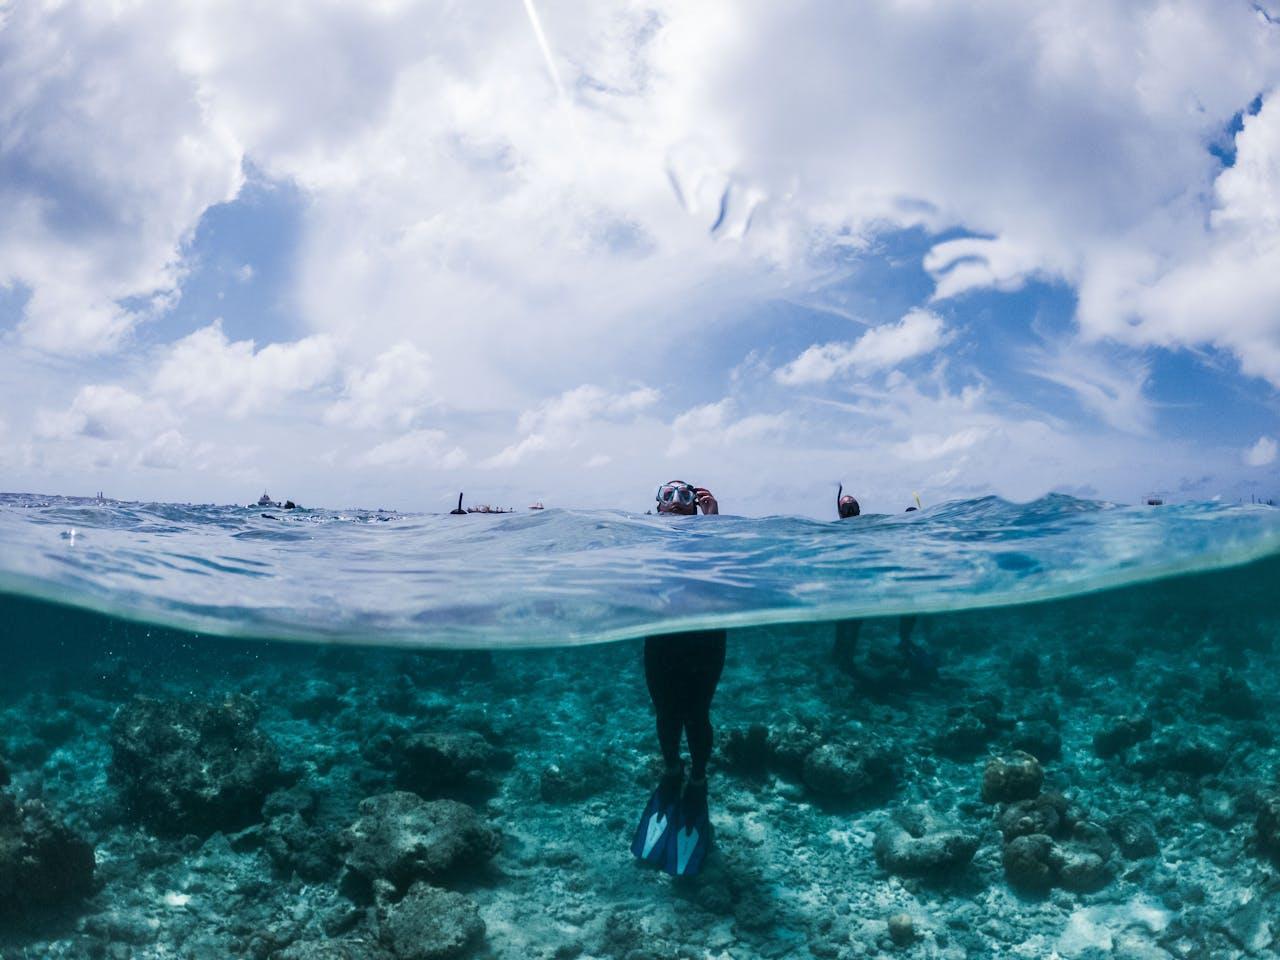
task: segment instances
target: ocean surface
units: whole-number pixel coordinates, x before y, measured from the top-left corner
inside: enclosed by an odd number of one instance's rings
[[[656,632],[946,611],[1048,600],[1170,576],[1245,564],[1280,552],[1280,512],[1270,507],[1205,504],[1123,508],[1056,495],[1023,505],[992,498],[947,503],[922,511],[827,522],[791,517],[684,517],[556,510],[510,515],[451,515],[134,503],[0,494],[0,591],[93,609],[128,619],[232,636],[449,648],[559,646],[623,639]]]
[[[1206,503],[1130,508],[1054,495],[1025,505],[987,498],[843,521],[567,511],[469,516],[163,504],[17,494],[0,496],[0,957],[342,960],[765,958],[1235,958],[1280,956],[1280,510]],[[728,655],[711,713],[716,733],[708,787],[715,844],[700,875],[677,879],[632,858],[631,835],[662,769],[641,653],[644,635],[727,627]]]

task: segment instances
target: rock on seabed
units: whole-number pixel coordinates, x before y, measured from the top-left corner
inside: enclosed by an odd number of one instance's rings
[[[219,830],[235,830],[259,820],[264,798],[282,782],[279,754],[271,740],[257,728],[258,710],[253,700],[246,695],[233,695],[217,701],[164,700],[136,697],[118,710],[111,724],[112,772],[134,814],[143,822],[162,832],[206,835]]]

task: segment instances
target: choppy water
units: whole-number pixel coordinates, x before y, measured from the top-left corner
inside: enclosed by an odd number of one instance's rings
[[[1024,506],[991,499],[945,504],[918,513],[835,522],[570,512],[470,517],[141,504],[13,495],[0,497],[0,959],[581,960],[1058,957],[1062,960],[1280,958],[1280,736],[1280,510],[1205,504],[1130,509],[1054,496]],[[661,769],[638,637],[658,630],[734,626],[712,716],[717,735],[708,781],[716,847],[699,877],[678,881],[632,861],[630,835]],[[1032,756],[1039,778],[1025,794],[988,795],[988,769]],[[918,839],[924,852],[971,851],[946,869],[898,856]],[[908,623],[937,670],[920,674],[898,645]],[[846,617],[865,618],[853,652],[832,644]]]
[[[508,516],[450,516],[129,503],[71,498],[0,495],[0,589],[140,620],[228,635],[442,647],[509,647],[574,645],[671,630],[804,622],[1016,604],[1248,563],[1280,552],[1280,511],[1267,507],[1193,504],[1137,509],[1055,495],[1023,505],[992,498],[953,502],[910,514],[821,522],[801,518],[680,517],[556,510]]]

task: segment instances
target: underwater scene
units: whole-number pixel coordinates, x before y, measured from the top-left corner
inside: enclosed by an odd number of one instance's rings
[[[1054,495],[1025,505],[989,498],[840,521],[551,510],[503,517],[152,504],[4,494],[0,519],[0,957],[336,960],[767,958],[1228,958],[1280,956],[1280,642],[1280,510],[1202,503],[1133,508]]]

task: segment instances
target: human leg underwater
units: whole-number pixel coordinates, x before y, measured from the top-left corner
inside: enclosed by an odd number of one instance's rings
[[[676,875],[692,875],[698,871],[710,845],[711,833],[707,809],[706,769],[713,747],[713,729],[710,718],[710,706],[724,666],[727,642],[724,630],[646,637],[644,655],[646,681],[654,706],[657,732],[666,770],[645,811],[631,846],[637,857],[656,863],[662,846],[660,866]],[[691,779],[680,788],[683,772],[680,747],[681,732],[688,740],[691,764]]]

